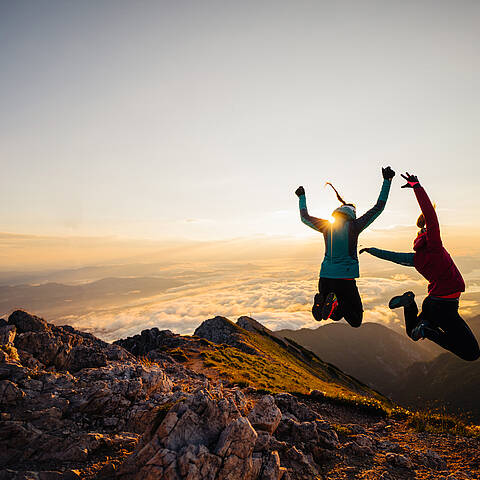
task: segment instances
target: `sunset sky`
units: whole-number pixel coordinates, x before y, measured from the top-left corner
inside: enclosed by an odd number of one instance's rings
[[[369,1],[333,2],[118,1],[74,2],[50,1],[0,2],[0,105],[0,155],[3,181],[0,191],[0,230],[5,232],[71,235],[118,235],[127,237],[213,239],[264,234],[298,235],[305,232],[298,220],[293,192],[300,183],[306,187],[313,213],[328,215],[337,204],[332,193],[322,188],[326,180],[334,182],[344,196],[365,210],[375,201],[381,182],[380,165],[416,172],[438,204],[444,223],[478,224],[478,191],[480,139],[480,60],[478,55],[480,3],[473,1],[373,2]],[[387,212],[374,227],[409,223],[418,211],[411,192],[399,191],[400,181],[397,177]]]
[[[194,261],[200,240],[202,262],[262,260],[261,255],[278,266],[288,258],[289,268],[298,257],[307,258],[313,241],[319,244],[307,274],[318,271],[323,246],[320,237],[299,222],[296,187],[304,184],[311,215],[328,217],[338,203],[324,183],[330,180],[348,201],[356,202],[360,214],[375,203],[381,184],[381,165],[417,174],[436,204],[451,253],[474,261],[479,255],[480,223],[478,189],[480,174],[480,55],[480,3],[476,1],[241,1],[0,1],[0,162],[2,174],[0,193],[0,271],[52,269],[137,259],[173,260],[172,249],[188,250],[178,262]],[[405,250],[410,249],[418,207],[411,191],[401,190],[402,179],[396,175],[387,208],[362,241]]]

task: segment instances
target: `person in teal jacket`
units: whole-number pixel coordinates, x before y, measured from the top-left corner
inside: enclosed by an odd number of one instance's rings
[[[345,202],[334,187],[330,184],[342,205],[331,214],[335,220],[333,224],[328,220],[314,217],[308,214],[304,187],[300,186],[295,192],[299,199],[299,205],[301,221],[315,230],[323,234],[325,243],[325,255],[321,266],[318,290],[320,291],[315,295],[312,314],[317,321],[329,318],[336,320],[343,318],[353,327],[360,327],[363,317],[363,307],[355,279],[359,277],[359,269],[357,253],[357,242],[359,234],[371,224],[384,210],[390,189],[392,179],[396,173],[390,167],[382,168],[384,181],[376,204],[362,216],[357,218],[354,204]]]

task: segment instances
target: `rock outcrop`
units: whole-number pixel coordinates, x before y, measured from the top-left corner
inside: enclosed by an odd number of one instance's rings
[[[15,326],[17,334],[15,340],[15,345],[21,358],[31,356],[45,368],[53,367],[59,371],[67,370],[73,372],[86,368],[105,367],[109,361],[125,361],[132,358],[124,349],[104,342],[90,334],[78,331],[68,325],[63,327],[49,324],[40,318],[22,311],[15,311],[8,319],[9,326]]]
[[[116,477],[124,480],[165,478],[174,480],[184,478],[197,479],[245,479],[268,478],[260,476],[263,469],[273,472],[277,464],[277,476],[269,478],[279,479],[281,470],[278,462],[272,461],[271,455],[254,455],[253,452],[258,435],[247,418],[243,416],[236,400],[231,396],[226,396],[219,392],[200,390],[172,407],[161,421],[143,437],[136,450],[119,469]]]
[[[454,478],[477,478],[480,468],[477,458],[480,442],[477,438],[439,436],[415,432],[403,421],[361,413],[354,404],[329,402],[326,393],[314,391],[307,395],[283,393],[269,394],[251,387],[243,389],[193,371],[176,361],[170,354],[181,347],[197,361],[208,348],[219,350],[219,341],[237,349],[249,348],[244,330],[220,317],[204,322],[198,332],[209,339],[176,335],[171,332],[151,329],[112,345],[67,326],[60,327],[18,310],[0,325],[0,480],[67,480],[82,479],[115,480],[294,480],[362,478],[400,480]],[[243,326],[259,330],[256,325],[244,316]]]
[[[143,365],[121,347],[108,344],[92,336],[69,327],[57,327],[25,312],[16,311],[10,316],[7,324],[0,327],[1,350],[3,355],[0,360],[0,464],[5,466],[23,464],[63,465],[73,462],[86,462],[102,451],[132,450],[139,437],[151,423],[159,406],[172,396],[173,383],[160,365]]]
[[[221,316],[217,316],[205,321],[195,330],[194,335],[200,337],[204,338],[216,344],[224,344],[232,346],[248,354],[259,355],[260,353],[257,349],[246,341],[241,328],[226,318]]]

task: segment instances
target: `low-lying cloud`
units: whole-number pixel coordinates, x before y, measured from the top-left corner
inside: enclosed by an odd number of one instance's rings
[[[310,314],[312,299],[317,290],[319,266],[321,262],[321,246],[317,244],[288,241],[250,243],[231,241],[217,244],[176,245],[169,245],[159,252],[150,254],[147,261],[143,256],[132,262],[43,272],[12,277],[10,273],[3,273],[4,285],[15,285],[8,278],[20,278],[31,286],[7,287],[15,302],[2,299],[4,315],[15,308],[26,308],[52,322],[59,324],[70,324],[80,329],[87,330],[109,341],[138,333],[143,329],[156,327],[190,335],[203,321],[216,315],[224,316],[234,321],[241,315],[251,316],[273,330],[288,328],[314,328],[319,325]],[[403,313],[400,309],[392,311],[387,307],[389,298],[409,290],[415,292],[419,307],[426,293],[426,282],[414,269],[391,264],[364,254],[360,258],[362,277],[356,281],[364,304],[364,321],[377,322],[398,330],[404,330]],[[464,274],[468,291],[462,296],[460,313],[467,317],[480,313],[480,258],[469,256],[455,259]],[[55,284],[50,283],[51,289],[44,286],[50,281],[66,285],[84,285],[106,277],[110,281],[102,280],[102,295],[94,288],[83,288],[74,298],[69,288],[55,288]],[[42,293],[33,303],[34,284],[43,284]],[[118,282],[119,278],[129,278],[128,282]],[[89,291],[88,295],[81,296],[82,291]],[[118,286],[125,284],[125,291]]]

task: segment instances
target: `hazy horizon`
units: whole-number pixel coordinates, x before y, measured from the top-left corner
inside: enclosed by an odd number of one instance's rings
[[[190,334],[204,320],[219,315],[235,320],[242,315],[251,316],[271,329],[292,328],[315,328],[324,324],[315,322],[310,313],[311,302],[317,287],[319,266],[323,257],[323,237],[313,232],[308,238],[291,237],[235,239],[212,242],[153,242],[98,238],[40,238],[32,236],[18,238],[7,247],[4,235],[0,235],[3,254],[22,249],[28,260],[36,256],[48,265],[27,264],[21,269],[0,269],[0,316],[7,316],[13,309],[23,308],[56,324],[69,324],[92,333],[106,340],[113,340],[138,333],[146,328],[170,329],[177,333]],[[420,302],[426,294],[426,281],[412,268],[398,266],[364,254],[360,256],[361,278],[357,281],[365,309],[364,322],[374,321],[399,331],[403,329],[402,312],[388,310],[387,303],[390,297],[412,289]],[[467,290],[461,300],[461,313],[467,318],[480,314],[480,253],[463,250],[461,236],[446,233],[445,240],[466,280]],[[408,251],[415,232],[415,227],[398,228],[392,237],[390,230],[369,230],[361,240],[362,244]],[[53,263],[47,252],[59,262]]]

